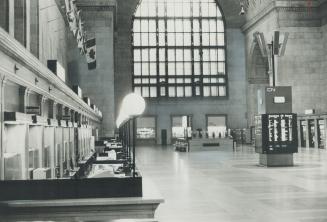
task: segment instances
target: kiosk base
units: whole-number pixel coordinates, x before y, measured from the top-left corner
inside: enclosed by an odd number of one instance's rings
[[[262,165],[269,167],[277,167],[288,166],[292,166],[294,165],[293,158],[293,154],[259,154],[259,164]]]

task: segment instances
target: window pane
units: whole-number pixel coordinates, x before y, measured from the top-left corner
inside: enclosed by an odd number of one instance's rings
[[[156,87],[150,87],[150,97],[157,97],[157,91]]]
[[[189,19],[185,19],[183,20],[184,22],[184,26],[183,24],[184,32],[191,32],[191,20]]]
[[[150,68],[149,66],[150,70],[150,75],[152,76],[156,76],[157,74],[156,63],[150,63]]]
[[[217,27],[216,23],[217,25],[216,20],[212,19],[209,20],[210,31],[211,33],[215,33],[217,31],[216,28]]]
[[[133,31],[136,32],[140,32],[141,31],[140,24],[140,20],[136,19],[135,18],[133,25]]]
[[[209,21],[207,19],[203,19],[202,22],[202,32],[209,32]]]
[[[221,74],[225,74],[225,63],[221,62],[219,63],[218,64],[218,73]]]
[[[149,87],[142,87],[142,96],[145,97],[149,97]]]
[[[181,19],[177,19],[175,22],[175,32],[183,32],[183,20]]]
[[[218,96],[219,95],[218,92],[218,87],[216,86],[211,86],[211,95],[214,96]]]
[[[156,32],[156,21],[154,20],[149,20],[149,32]]]
[[[192,60],[191,57],[191,50],[187,49],[184,49],[184,61],[191,61]]]
[[[183,63],[182,62],[178,62],[177,64],[176,62],[176,75],[184,75],[183,69],[184,71],[183,67]]]
[[[192,95],[192,88],[190,86],[186,86],[188,87],[185,87],[185,97],[191,97]]]
[[[176,93],[175,95],[175,87],[169,87],[169,97],[175,97]]]
[[[184,88],[182,87],[177,87],[177,97],[183,97],[184,95]]]
[[[141,88],[142,87],[134,87],[134,92],[137,94],[142,95]]]
[[[159,49],[159,61],[165,61],[165,49]]]
[[[200,29],[199,20],[193,20],[193,32],[200,32]]]
[[[209,49],[203,49],[203,61],[207,61],[211,60],[209,59],[210,57],[209,53]]]
[[[203,62],[203,75],[209,75],[210,74],[210,70],[209,63],[207,62]]]
[[[176,49],[176,61],[183,61],[183,50],[181,49]]]
[[[193,36],[193,42],[194,46],[199,46],[200,44],[200,33],[194,33]]]
[[[149,64],[147,63],[142,63],[142,76],[148,76],[149,74]]]
[[[165,14],[165,5],[162,3],[158,3],[158,15],[159,17],[163,17]]]
[[[141,22],[141,26],[142,32],[148,32],[149,28],[148,30],[148,20],[146,20],[142,19]]]
[[[175,61],[175,50],[173,49],[168,49],[168,61]]]
[[[186,62],[185,64],[184,62],[184,75],[191,75],[192,73],[192,67],[190,62]]]
[[[200,11],[199,10],[200,6],[198,2],[193,2],[193,16],[195,17],[199,17],[200,15]]]
[[[175,63],[168,63],[168,75],[175,75]]]
[[[160,96],[166,96],[166,88],[164,87],[160,87]]]
[[[210,96],[210,87],[208,86],[204,86],[203,89],[203,96],[206,97]]]
[[[148,61],[148,51],[149,53],[148,49],[142,49],[142,61]]]
[[[221,61],[225,61],[225,51],[222,49],[218,49],[218,60]]]
[[[213,46],[217,45],[217,37],[216,33],[210,33],[210,42],[209,42],[211,46]]]
[[[226,96],[226,87],[224,86],[219,86],[219,96]]]
[[[200,50],[196,49],[194,51],[194,61],[200,61]]]
[[[175,33],[168,33],[167,36],[168,37],[167,40],[168,38],[167,43],[169,46],[175,46]]]
[[[202,38],[202,45],[207,46],[209,45],[209,34],[207,33],[203,33]]]
[[[137,76],[141,76],[141,63],[134,63],[134,75]]]
[[[217,20],[217,32],[224,32],[224,25],[222,20]]]
[[[176,46],[183,46],[183,33],[176,33]]]
[[[218,73],[218,69],[217,64],[219,63],[215,62],[211,62],[210,64],[211,70],[211,75],[217,75]]]
[[[149,49],[149,54],[150,52],[149,59],[151,61],[156,61],[157,60],[156,57],[156,49],[152,48],[153,49]]]
[[[165,33],[159,33],[159,46],[165,46]]]
[[[191,34],[189,33],[184,33],[184,46],[191,46]]]
[[[141,44],[144,46],[148,46],[148,33],[142,33],[141,36]]]
[[[158,23],[158,31],[161,32],[165,32],[165,24],[164,20],[159,20]]]
[[[156,16],[156,5],[153,3],[149,3],[149,8],[148,9],[149,11],[148,12],[150,17],[152,17]]]
[[[134,43],[134,46],[140,46],[141,44],[141,34],[139,33],[134,33],[133,39]]]
[[[140,52],[141,54],[140,50],[136,49],[132,52],[134,53],[134,61],[141,61],[141,55]]]
[[[194,75],[201,75],[200,63],[198,62],[194,62]]]
[[[175,32],[175,21],[173,20],[167,20],[167,32]]]
[[[149,46],[156,46],[156,40],[157,42],[156,38],[156,34],[154,33],[150,33],[149,36]]]
[[[224,46],[225,42],[224,44],[224,34],[222,33],[218,33],[217,36],[217,44],[220,46]]]
[[[160,76],[164,76],[165,74],[165,63],[159,63],[159,74]]]

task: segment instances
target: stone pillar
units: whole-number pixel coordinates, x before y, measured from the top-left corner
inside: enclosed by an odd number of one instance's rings
[[[309,148],[309,129],[310,131],[309,123],[309,119],[305,120],[306,122],[306,136],[305,134],[306,140],[306,148]]]
[[[30,51],[35,57],[39,58],[39,0],[28,0],[30,1],[29,14],[29,19],[30,39],[29,43],[30,41],[29,48],[30,46]]]
[[[15,15],[14,10],[15,12],[14,5],[14,0],[8,0],[9,2],[9,13],[8,28],[9,34],[14,37],[15,29]]]
[[[324,136],[323,134],[324,142],[324,149],[327,149],[327,118],[324,118]]]
[[[4,149],[4,142],[3,138],[4,132],[4,90],[6,82],[7,81],[4,76],[1,75],[0,78],[0,100],[0,122],[1,126],[0,133],[0,180],[4,180],[4,157],[3,155],[5,150]]]
[[[82,11],[81,15],[85,24],[84,28],[87,33],[89,38],[96,37],[96,50],[97,67],[93,70],[88,70],[85,58],[77,55],[75,61],[71,61],[68,72],[69,72],[71,76],[78,76],[77,84],[83,89],[83,92],[89,96],[94,104],[103,112],[103,119],[101,131],[103,135],[110,136],[114,136],[115,124],[115,97],[114,46],[114,35],[115,31],[114,26],[114,19],[116,12],[114,1],[101,1],[99,0],[91,1],[82,0],[77,2],[77,7]],[[78,53],[77,48],[73,48],[74,53]],[[75,43],[76,39],[69,39]],[[128,66],[126,62],[124,62],[124,67]],[[123,84],[130,81],[126,80]]]
[[[0,27],[7,31],[8,33],[9,31],[9,0],[1,0],[0,3]]]
[[[314,133],[315,131],[314,140],[314,148],[318,149],[319,148],[318,137],[318,119],[315,118],[314,121],[314,125],[315,129]]]
[[[26,17],[26,0],[12,0],[14,3],[14,35],[15,39],[21,43],[22,45],[26,47],[26,35],[27,31],[26,28],[27,24]]]
[[[298,128],[297,132],[298,138],[298,145],[299,149],[298,149],[300,153],[302,151],[301,146],[302,148],[301,139],[301,120],[298,120],[297,123]]]

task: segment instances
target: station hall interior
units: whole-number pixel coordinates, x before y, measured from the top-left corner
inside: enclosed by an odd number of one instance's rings
[[[327,221],[327,19],[327,0],[0,0],[0,221],[43,221],[162,222],[318,222]]]

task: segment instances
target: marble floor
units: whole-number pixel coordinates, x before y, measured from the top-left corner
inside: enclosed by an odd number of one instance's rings
[[[144,177],[152,180],[165,199],[165,203],[160,205],[156,213],[157,220],[161,222],[260,222],[318,222],[327,221],[327,154],[326,150],[301,149],[299,153],[294,156],[295,167],[283,167],[269,168],[258,166],[258,156],[252,147],[238,147],[234,153],[231,148],[220,148],[219,150],[187,153],[175,152],[172,147],[143,147],[137,147],[137,163]]]

